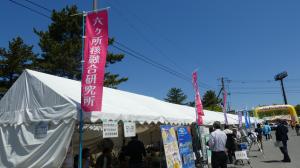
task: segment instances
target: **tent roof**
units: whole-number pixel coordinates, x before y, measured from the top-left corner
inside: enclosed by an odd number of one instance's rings
[[[81,96],[81,82],[30,70],[25,70],[20,77],[1,100],[0,103],[0,123],[17,124],[38,120],[48,120],[52,121],[65,120],[72,118],[76,118],[80,108]],[[85,121],[90,122],[109,120],[113,120],[134,121],[142,123],[150,123],[154,122],[182,124],[189,124],[195,121],[195,109],[192,107],[174,104],[162,101],[155,98],[132,93],[120,90],[108,88],[104,87],[103,94],[102,112],[84,113]],[[204,122],[206,125],[210,125],[217,120],[223,122],[224,118],[222,113],[204,110]],[[237,124],[237,119],[236,115],[228,114],[228,120],[230,124]]]

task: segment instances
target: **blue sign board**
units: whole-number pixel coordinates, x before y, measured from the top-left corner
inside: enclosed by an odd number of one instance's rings
[[[179,150],[181,157],[183,168],[195,168],[194,153],[193,154],[192,138],[188,127],[182,126],[181,126],[177,128],[177,133],[179,146]]]

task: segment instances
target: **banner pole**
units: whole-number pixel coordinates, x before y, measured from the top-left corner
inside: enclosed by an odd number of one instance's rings
[[[80,121],[79,130],[79,160],[78,165],[79,163],[78,167],[81,168],[82,168],[82,155],[83,141],[82,143],[83,135],[83,112],[81,107],[80,110],[80,116],[79,123]],[[82,53],[81,68],[82,72],[80,73],[83,74],[84,55],[84,48],[85,32],[85,15],[86,15],[84,11],[83,10],[82,21]],[[81,76],[82,79],[82,75]]]

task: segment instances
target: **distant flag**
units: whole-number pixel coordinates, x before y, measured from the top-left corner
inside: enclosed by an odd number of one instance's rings
[[[251,120],[250,111],[247,110],[248,116],[248,120],[249,128],[251,128],[252,124],[251,125]]]
[[[239,124],[239,128],[242,128],[242,118],[243,116],[242,111],[238,111],[238,118]]]
[[[203,123],[202,115],[203,117],[204,115],[203,108],[201,100],[201,96],[200,96],[198,84],[197,79],[197,71],[194,71],[192,75],[192,83],[194,88],[195,94],[195,104],[196,112],[197,120],[197,124],[202,125]]]
[[[247,110],[244,110],[244,114],[245,124],[246,129],[250,127],[249,126],[248,114]]]

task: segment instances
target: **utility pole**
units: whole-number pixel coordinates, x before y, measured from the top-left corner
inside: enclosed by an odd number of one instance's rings
[[[223,90],[225,90],[224,82],[224,78],[222,76],[221,79],[221,88],[218,94],[217,98],[219,98],[220,95]],[[218,80],[220,80],[219,78]]]
[[[83,145],[83,124],[84,126],[83,119],[83,112],[81,108],[80,114],[80,118],[79,133],[79,157],[78,168],[82,168],[83,167],[82,163],[83,165],[82,159],[83,155],[82,151]],[[84,11],[82,16],[83,18],[82,24],[83,28],[82,35],[82,55],[84,52],[83,53],[84,46],[83,48],[84,44],[84,40],[85,24],[85,13]],[[93,0],[93,10],[96,11],[97,9],[97,0]],[[82,56],[82,61],[83,59],[83,54]],[[85,168],[85,165],[84,166]]]
[[[223,106],[225,107],[225,111],[227,111],[226,107],[226,103],[224,99],[225,98],[225,94],[227,94],[226,91],[224,81],[224,77],[221,78],[221,83],[222,89],[221,89],[223,93]]]
[[[93,0],[93,9],[94,11],[98,9],[98,5],[97,1],[99,0]]]
[[[224,80],[223,76],[221,79],[221,82],[223,91],[225,91]]]
[[[274,79],[276,80],[274,81],[279,81],[280,80],[282,92],[284,100],[284,103],[287,104],[288,104],[286,95],[283,82],[283,79],[288,76],[287,72],[285,71],[280,73],[276,75],[275,75]]]

